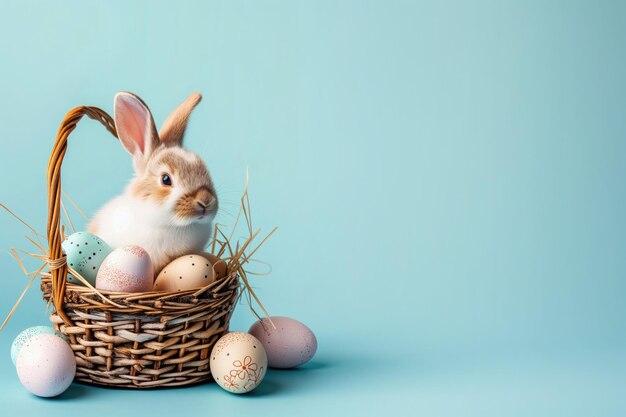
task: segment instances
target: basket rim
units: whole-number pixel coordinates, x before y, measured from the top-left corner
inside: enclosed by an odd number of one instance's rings
[[[160,299],[174,298],[178,296],[193,294],[200,294],[208,291],[215,287],[221,288],[229,280],[240,275],[235,271],[230,271],[227,275],[218,279],[203,287],[198,287],[186,290],[172,291],[160,291],[130,292],[113,291],[97,289],[98,292],[104,295],[111,296],[112,299],[121,299],[161,298]],[[88,294],[98,294],[94,290],[84,285],[67,281],[66,286],[66,290]],[[49,271],[44,271],[40,273],[42,281],[52,281],[52,273]],[[159,294],[161,297],[154,297]]]
[[[241,296],[239,274],[235,271],[231,271],[228,275],[204,287],[174,292],[156,291],[131,293],[94,290],[82,285],[68,282],[66,288],[63,299],[64,309],[69,311],[73,310],[108,311],[112,313],[124,313],[128,314],[141,313],[147,315],[180,315],[210,308],[229,302],[233,297],[237,299]],[[48,272],[42,272],[41,277],[41,283],[40,287],[45,300],[54,303],[54,294],[52,284],[52,275]]]

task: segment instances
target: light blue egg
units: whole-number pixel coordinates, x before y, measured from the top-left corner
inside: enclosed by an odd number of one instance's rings
[[[35,326],[26,329],[21,332],[17,336],[14,340],[11,347],[11,358],[14,365],[16,364],[18,354],[23,345],[32,337],[36,335],[43,334],[52,334],[56,335],[60,337],[68,343],[68,339],[65,335],[49,326]]]
[[[104,259],[112,252],[112,248],[105,242],[97,236],[87,232],[76,232],[68,237],[61,245],[67,257],[67,264],[74,269],[91,284],[95,286],[97,273]],[[81,284],[81,281],[70,275],[67,279],[71,282]]]

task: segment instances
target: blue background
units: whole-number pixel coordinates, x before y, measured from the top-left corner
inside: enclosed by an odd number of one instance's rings
[[[188,389],[150,392],[108,390],[76,385],[54,401],[36,398],[21,388],[8,356],[11,340],[21,329],[48,321],[38,288],[34,286],[1,336],[0,395],[4,412],[51,416],[103,414],[142,415],[183,411],[187,414],[330,415],[525,416],[531,415],[614,416],[626,414],[626,335],[624,298],[626,287],[626,138],[626,7],[624,2],[540,1],[518,2],[285,1],[281,2],[4,2],[0,16],[0,168],[0,199],[43,233],[46,219],[45,168],[59,122],[70,108],[87,103],[112,111],[112,98],[119,89],[136,92],[150,105],[158,125],[193,90],[205,96],[193,115],[185,144],[205,158],[220,191],[222,223],[232,223],[249,166],[254,222],[265,229],[281,227],[258,255],[274,267],[271,276],[254,278],[253,283],[270,314],[291,316],[308,324],[318,335],[319,353],[307,366],[295,371],[271,371],[260,389],[245,397],[230,395],[213,383]],[[88,214],[121,191],[131,175],[130,158],[96,122],[83,121],[72,136],[64,169],[63,186]],[[1,312],[5,316],[27,281],[7,252],[11,245],[27,249],[24,227],[0,212]],[[234,330],[246,330],[254,319],[243,303],[231,323]]]

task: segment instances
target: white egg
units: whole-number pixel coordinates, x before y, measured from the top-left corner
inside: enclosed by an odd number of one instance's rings
[[[211,262],[206,258],[199,255],[186,255],[174,260],[164,267],[157,277],[154,284],[154,290],[159,291],[175,292],[193,289],[198,289],[206,286],[215,281],[215,274]]]
[[[11,358],[14,365],[16,364],[18,354],[24,344],[31,338],[39,334],[52,334],[62,338],[66,342],[68,341],[67,336],[49,326],[34,326],[24,330],[17,335],[12,344],[11,349]]]
[[[62,338],[52,334],[40,334],[30,338],[22,347],[17,358],[16,367],[19,380],[28,391],[40,397],[54,397],[64,392],[70,385],[75,377],[76,369],[76,362],[72,349]]]
[[[267,355],[260,341],[248,333],[236,332],[231,332],[219,339],[213,348],[210,359],[210,368],[213,378],[221,387],[230,392],[240,394],[251,391],[257,387],[264,378],[267,368]]]
[[[98,272],[96,280],[96,288],[102,290],[122,292],[144,292],[152,290],[154,275],[153,265],[149,255],[143,248],[135,245],[129,245],[114,250],[105,258]]]

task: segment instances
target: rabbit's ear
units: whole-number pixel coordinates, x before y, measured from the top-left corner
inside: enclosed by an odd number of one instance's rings
[[[120,92],[115,96],[114,103],[114,120],[118,136],[124,148],[133,156],[134,160],[135,168],[139,170],[143,169],[147,160],[150,155],[159,144],[159,140],[155,125],[150,111],[143,101],[137,96],[131,93],[125,92]]]
[[[201,101],[202,97],[200,93],[193,93],[170,114],[161,128],[159,135],[161,142],[167,146],[182,146],[183,138],[190,114],[197,104]]]

